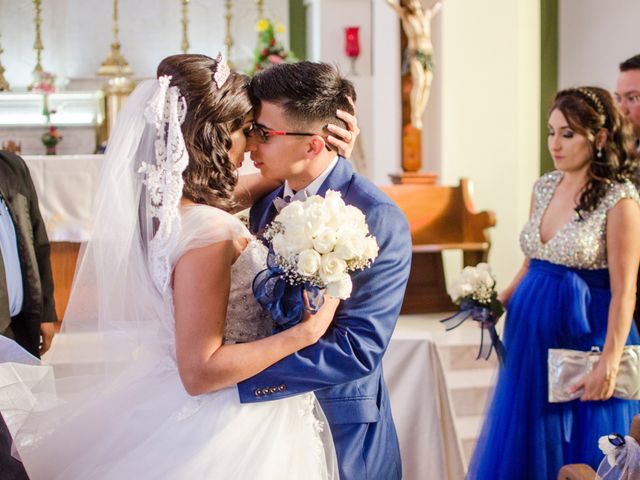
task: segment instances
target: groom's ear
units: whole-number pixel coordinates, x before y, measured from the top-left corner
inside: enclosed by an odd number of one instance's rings
[[[323,137],[319,135],[315,135],[310,137],[307,143],[307,149],[306,154],[311,158],[315,157],[321,154],[325,149],[325,145],[326,145],[325,141]]]

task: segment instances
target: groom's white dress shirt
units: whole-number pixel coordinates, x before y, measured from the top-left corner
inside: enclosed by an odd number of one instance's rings
[[[321,174],[306,187],[298,192],[294,192],[287,181],[285,181],[283,194],[283,198],[287,198],[289,195],[289,201],[299,200],[304,201],[308,197],[316,194],[325,180],[334,169],[338,161],[339,157],[337,155],[334,159]]]

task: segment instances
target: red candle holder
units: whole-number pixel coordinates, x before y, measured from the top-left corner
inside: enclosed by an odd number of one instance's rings
[[[360,27],[356,26],[345,27],[345,52],[347,56],[351,59],[351,69],[350,74],[356,75],[355,66],[355,62],[360,54],[359,31]]]

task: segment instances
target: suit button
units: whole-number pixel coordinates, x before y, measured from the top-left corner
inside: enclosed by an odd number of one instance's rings
[[[256,389],[254,393],[256,394],[254,395],[258,397],[262,395],[262,391],[260,389]]]
[[[269,393],[273,394],[277,392],[278,391],[277,387],[270,387],[269,389]]]
[[[281,392],[282,392],[286,390],[286,386],[283,384],[282,384],[278,386],[278,391]]]

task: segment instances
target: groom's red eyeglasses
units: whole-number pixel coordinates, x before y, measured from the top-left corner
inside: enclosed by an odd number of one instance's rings
[[[310,136],[321,135],[316,133],[302,132],[289,132],[270,129],[270,128],[263,125],[254,121],[252,121],[249,126],[244,129],[244,132],[246,136],[256,135],[261,143],[266,143],[269,138],[273,136]],[[328,150],[331,150],[327,143],[325,145]]]

